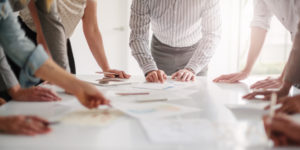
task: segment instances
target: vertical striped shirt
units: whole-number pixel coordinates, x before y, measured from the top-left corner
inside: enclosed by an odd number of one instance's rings
[[[130,26],[131,30],[130,39],[130,46],[132,50],[132,55],[134,56],[145,73],[153,70],[157,70],[156,64],[150,52],[149,41],[149,33],[150,27],[157,39],[163,43],[172,47],[186,47],[191,46],[199,42],[199,45],[186,67],[191,69],[196,73],[200,72],[209,62],[213,54],[220,39],[221,29],[221,20],[219,0],[133,0],[131,8]]]

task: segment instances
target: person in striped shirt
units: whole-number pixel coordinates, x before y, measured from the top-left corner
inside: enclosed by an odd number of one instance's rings
[[[179,81],[190,81],[194,79],[196,75],[207,75],[207,66],[216,49],[221,37],[221,18],[220,13],[219,0],[162,0],[133,0],[131,8],[130,26],[131,30],[130,39],[130,46],[132,50],[132,54],[139,64],[145,75],[148,82],[164,82],[168,75],[172,75],[172,78]],[[151,48],[149,45],[149,39],[150,27],[151,25],[152,37]]]

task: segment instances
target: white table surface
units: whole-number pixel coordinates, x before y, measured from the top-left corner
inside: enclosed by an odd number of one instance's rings
[[[265,112],[261,108],[268,104],[265,102],[243,100],[241,97],[249,91],[248,85],[243,83],[235,84],[217,84],[203,77],[197,77],[196,82],[184,90],[192,91],[189,98],[185,98],[167,102],[192,107],[201,108],[200,112],[178,116],[182,119],[205,119],[209,121],[221,125],[228,126],[228,135],[234,135],[234,139],[230,136],[219,139],[212,139],[208,140],[204,138],[203,140],[193,144],[175,143],[168,144],[158,143],[154,143],[150,141],[138,120],[126,115],[116,120],[108,126],[102,127],[59,124],[51,126],[52,132],[45,135],[39,135],[32,137],[0,134],[0,150],[55,150],[60,149],[69,150],[98,150],[103,149],[138,150],[144,149],[175,150],[201,149],[206,150],[211,149],[215,150],[252,149],[272,149],[264,134],[261,118]],[[14,115],[18,114],[37,115],[50,120],[58,118],[69,112],[85,109],[77,101],[75,97],[66,95],[61,90],[57,93],[64,99],[60,102],[46,102],[42,103],[36,102],[30,103],[10,102],[0,108],[0,115]],[[127,85],[115,87],[96,87],[103,92],[118,89],[129,89]],[[144,77],[131,77],[136,80],[144,83]],[[79,77],[83,78],[94,78],[95,76],[89,75]],[[167,93],[179,93],[182,91],[171,90]],[[247,128],[247,132],[243,132],[242,128]],[[288,148],[291,149],[300,149],[298,148]]]

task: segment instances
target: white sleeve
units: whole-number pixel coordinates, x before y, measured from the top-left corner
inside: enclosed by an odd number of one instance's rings
[[[262,28],[268,30],[270,27],[270,25],[273,14],[269,9],[264,0],[254,0],[253,3],[253,9],[254,7],[253,14],[254,12],[253,17],[251,24],[251,27],[257,27]]]

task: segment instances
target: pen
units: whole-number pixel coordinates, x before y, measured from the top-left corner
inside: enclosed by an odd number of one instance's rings
[[[46,126],[52,125],[56,125],[60,123],[59,121],[55,121],[51,122],[45,123]]]
[[[138,100],[135,102],[141,103],[154,102],[162,101],[166,101],[169,99],[166,98],[162,98],[164,99],[152,99],[142,100]]]
[[[119,75],[115,73],[109,72],[95,72],[99,74],[110,75],[116,75],[114,76],[119,77]]]
[[[151,94],[148,92],[142,92],[138,93],[139,92],[135,93],[116,93],[117,95],[124,96],[137,95],[147,95]]]

